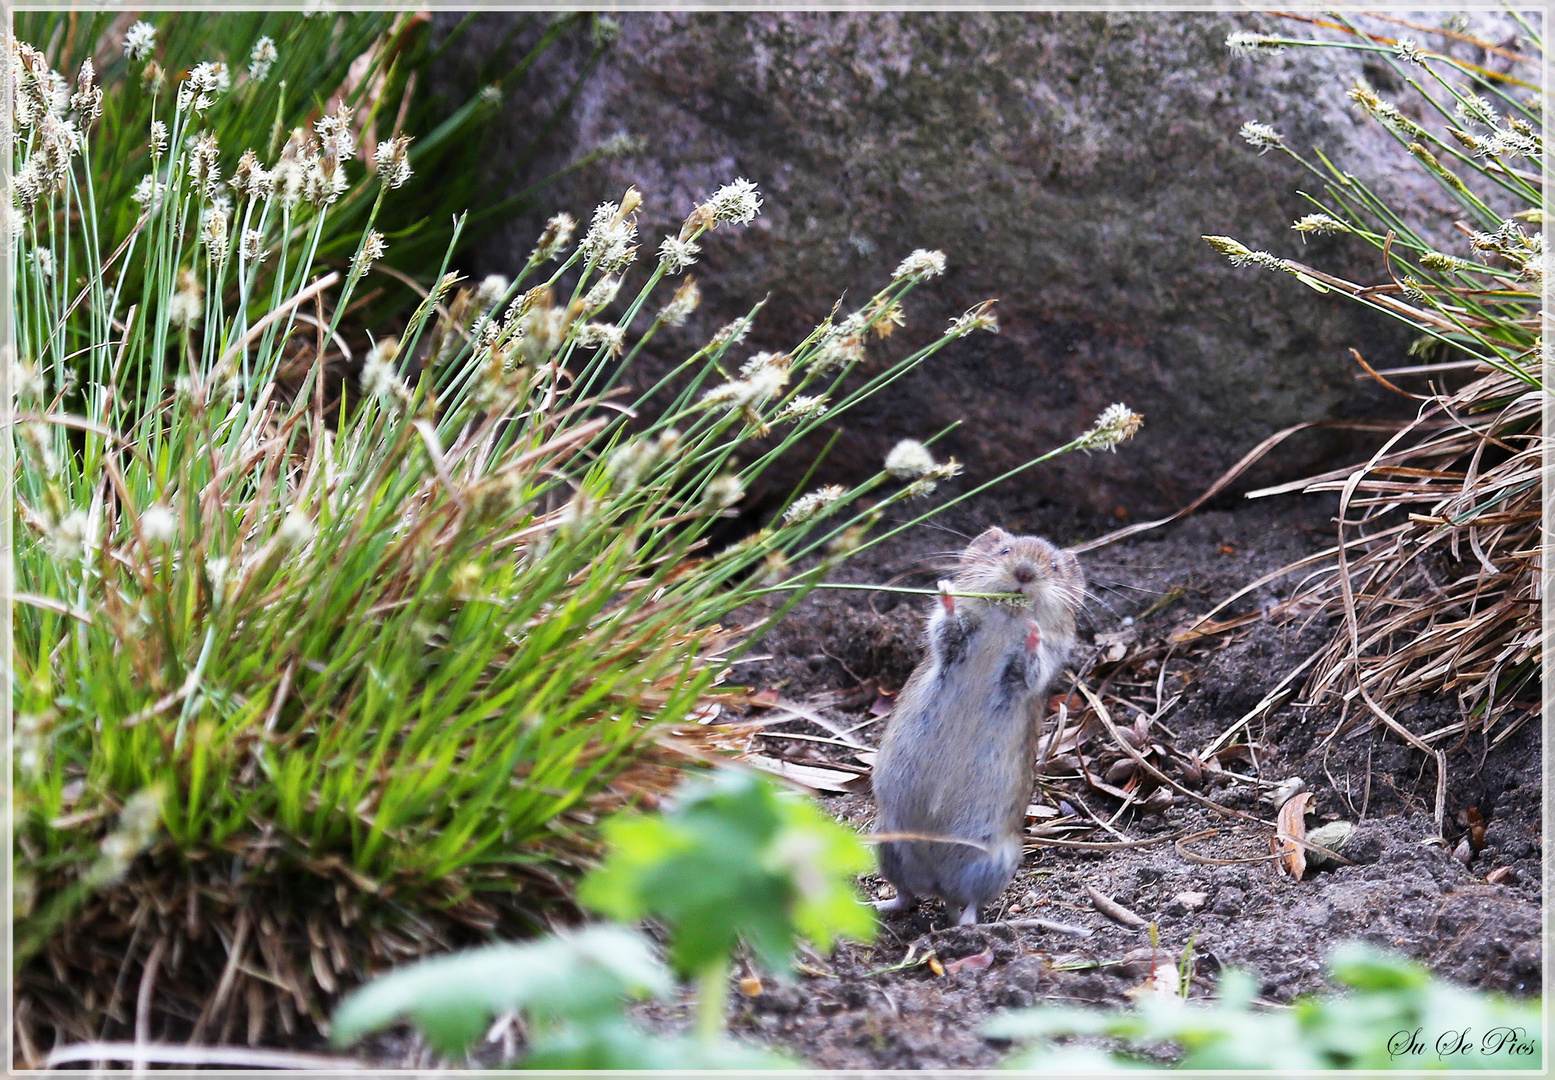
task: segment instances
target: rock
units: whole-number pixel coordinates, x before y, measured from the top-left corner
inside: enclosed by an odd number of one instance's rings
[[[1200,910],[1207,904],[1207,893],[1203,892],[1187,891],[1178,894],[1170,901],[1165,910],[1168,914],[1180,916]]]
[[[1241,914],[1245,897],[1243,890],[1232,886],[1222,886],[1217,892],[1212,912],[1219,915],[1232,916]]]
[[[1050,12],[710,13],[619,13],[620,36],[590,76],[523,187],[623,130],[647,138],[640,154],[606,160],[542,192],[535,212],[484,239],[475,270],[513,271],[549,213],[563,208],[586,221],[593,206],[635,184],[645,197],[641,220],[644,255],[702,198],[735,176],[755,180],[767,202],[755,225],[709,235],[696,268],[705,304],[683,332],[661,334],[643,359],[643,374],[658,374],[764,295],[771,298],[745,347],[791,348],[843,293],[854,307],[885,283],[898,260],[917,247],[944,249],[950,270],[908,298],[908,327],[871,353],[878,361],[932,339],[948,320],[984,298],[997,297],[1002,334],[966,337],[841,421],[843,434],[818,480],[844,480],[873,472],[894,441],[963,423],[936,447],[966,463],[965,485],[991,477],[1075,436],[1109,403],[1122,400],[1146,416],[1144,431],[1117,455],[1069,455],[1021,476],[1002,491],[1008,507],[1061,503],[1084,515],[1142,516],[1181,507],[1261,438],[1296,422],[1383,412],[1390,406],[1347,358],[1352,345],[1377,367],[1400,360],[1407,338],[1395,324],[1333,296],[1319,296],[1288,275],[1232,267],[1199,239],[1214,232],[1365,282],[1383,274],[1374,250],[1354,240],[1291,233],[1291,220],[1312,209],[1295,192],[1316,183],[1282,152],[1258,155],[1237,134],[1245,120],[1270,122],[1301,152],[1314,147],[1393,197],[1431,190],[1385,131],[1351,113],[1344,96],[1363,63],[1349,50],[1304,50],[1243,59],[1224,48],[1227,32],[1256,26],[1248,17],[1205,13]],[[509,132],[490,152],[516,157],[593,49],[581,33],[547,52],[509,108]],[[1311,471],[1350,443],[1312,432],[1297,437],[1247,480],[1262,483]],[[489,14],[448,58],[445,79],[456,84],[517,16]],[[777,470],[767,493],[785,492],[796,477]]]

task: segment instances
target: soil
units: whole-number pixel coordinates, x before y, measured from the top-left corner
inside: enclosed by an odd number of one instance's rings
[[[1432,762],[1380,728],[1355,727],[1330,740],[1337,710],[1289,701],[1260,715],[1209,764],[1211,744],[1324,641],[1333,628],[1321,618],[1255,619],[1231,630],[1172,647],[1167,637],[1242,586],[1332,542],[1329,504],[1285,499],[1207,513],[1081,556],[1093,589],[1076,658],[1121,728],[1153,713],[1154,761],[1180,785],[1228,809],[1272,822],[1276,809],[1264,796],[1293,776],[1314,796],[1308,827],[1342,819],[1358,826],[1341,852],[1352,864],[1312,870],[1296,882],[1269,860],[1271,831],[1173,792],[1141,808],[1142,784],[1130,806],[1086,783],[1071,766],[1049,762],[1040,778],[1026,859],[1015,880],[978,927],[956,928],[937,900],[884,919],[877,941],[807,958],[793,983],[763,979],[761,993],[738,999],[730,1029],[829,1069],[984,1068],[996,1065],[1009,1047],[978,1034],[985,1020],[1002,1009],[1043,1004],[1125,1006],[1156,963],[1174,964],[1192,941],[1191,997],[1211,995],[1217,971],[1234,966],[1256,973],[1266,1002],[1279,1003],[1325,988],[1324,955],[1339,941],[1358,939],[1416,958],[1455,983],[1521,995],[1538,994],[1542,975],[1540,731],[1528,723],[1492,749],[1476,734],[1449,757],[1444,843],[1432,817],[1437,782]],[[859,772],[849,748],[780,733],[877,743],[890,701],[917,661],[923,599],[882,593],[826,591],[811,596],[766,638],[758,657],[737,669],[738,680],[813,707],[826,725],[795,719],[764,728],[751,753]],[[917,531],[865,554],[836,580],[931,586],[964,536]],[[822,801],[839,819],[868,832],[875,810],[864,777]],[[1105,728],[1092,723],[1077,748],[1098,780],[1125,757]],[[1411,730],[1426,731],[1460,719],[1456,702],[1417,701],[1396,714]],[[1081,526],[1040,510],[1003,525],[1073,543]],[[1120,925],[1094,908],[1088,886],[1159,927],[1154,951],[1145,928]],[[1282,578],[1216,617],[1268,612],[1296,583]],[[1147,841],[1149,846],[1093,850],[1042,846],[1039,831],[1092,842]],[[655,1026],[681,1027],[683,1007],[645,1009]],[[992,522],[970,512],[957,522],[967,536]],[[1022,919],[1064,924],[1083,936],[1011,923]],[[1473,813],[1485,822],[1482,848],[1468,842]],[[871,876],[865,890],[889,897],[889,886]],[[1064,821],[1091,825],[1089,832],[1063,832]]]

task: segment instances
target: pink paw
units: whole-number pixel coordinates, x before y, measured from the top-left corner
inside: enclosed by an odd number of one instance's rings
[[[942,580],[937,583],[937,587],[940,593],[940,601],[947,615],[955,615],[955,598],[950,591],[953,585],[947,580]]]
[[[1035,621],[1028,620],[1027,624],[1028,628],[1025,645],[1028,652],[1033,652],[1038,648],[1041,642],[1041,633],[1040,628]]]

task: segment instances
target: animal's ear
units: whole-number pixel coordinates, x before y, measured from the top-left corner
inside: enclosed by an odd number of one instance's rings
[[[1056,553],[1054,561],[1055,569],[1059,574],[1067,576],[1071,575],[1078,581],[1084,582],[1084,574],[1078,559],[1076,555],[1066,549],[1059,548]]]
[[[970,547],[983,550],[992,548],[1009,540],[1011,535],[995,525],[984,531],[973,540]]]

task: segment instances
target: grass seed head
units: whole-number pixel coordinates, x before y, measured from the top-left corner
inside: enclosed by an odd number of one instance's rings
[[[946,262],[944,253],[938,250],[916,249],[911,253],[897,266],[892,275],[894,282],[909,278],[919,281],[930,279],[944,273]]]
[[[659,312],[658,319],[666,326],[677,327],[684,324],[700,303],[700,289],[695,278],[687,276],[683,281],[670,300]]]
[[[149,57],[155,46],[156,28],[146,21],[136,21],[128,30],[123,42],[123,50],[127,59],[133,63]]]
[[[278,51],[272,37],[263,36],[258,39],[251,52],[248,71],[250,79],[256,82],[264,82],[278,57]]]
[[[928,449],[921,442],[911,439],[903,439],[894,446],[885,458],[884,469],[889,476],[899,481],[908,482],[927,476],[934,468],[935,462]]]

